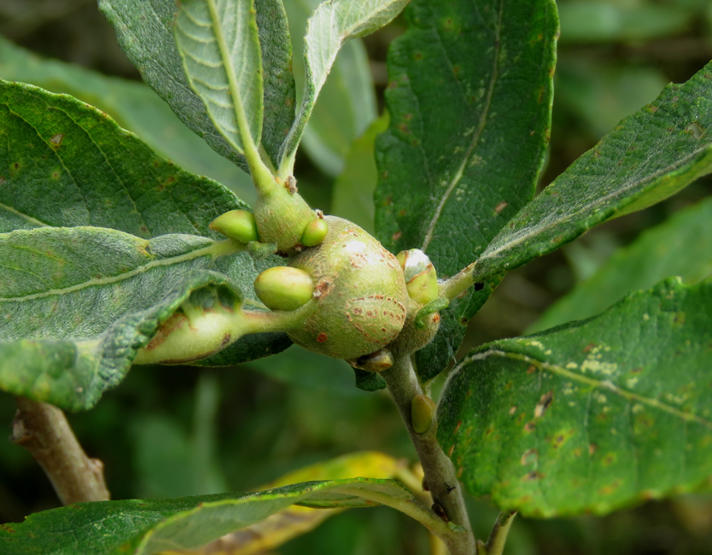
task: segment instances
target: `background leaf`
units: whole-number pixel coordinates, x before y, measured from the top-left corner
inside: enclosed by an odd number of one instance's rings
[[[159,0],[99,0],[99,7],[115,27],[121,46],[140,72],[145,82],[167,101],[176,114],[194,131],[219,153],[243,165],[244,161],[215,128],[200,98],[191,88],[183,70],[183,64],[174,39],[174,22],[178,7],[176,3]],[[280,0],[264,0],[257,4],[257,18],[262,24],[259,37],[261,44],[264,82],[269,86],[264,95],[264,112],[270,119],[263,127],[269,130],[263,138],[266,151],[273,156],[278,151],[284,137],[282,128],[288,128],[293,118],[293,81],[288,71],[289,43],[286,21]]]
[[[563,41],[592,42],[617,40],[638,41],[678,33],[690,24],[695,12],[692,5],[686,6],[678,2],[672,2],[667,5],[649,2],[617,2],[613,0],[574,0],[560,3],[562,37]]]
[[[353,142],[345,160],[345,167],[333,185],[331,213],[354,222],[370,233],[374,233],[374,212],[373,197],[378,177],[374,154],[376,137],[387,130],[389,114],[385,113],[372,123],[363,135]]]
[[[324,172],[334,176],[339,175],[344,165],[344,160],[353,140],[360,136],[376,116],[376,100],[371,71],[365,47],[360,39],[354,38],[343,44],[324,83],[306,127],[302,144],[307,154]],[[293,63],[297,89],[303,92],[305,67],[303,51],[307,20],[321,2],[320,0],[290,0],[286,4],[295,54]]]
[[[294,123],[283,145],[280,166],[284,161],[291,167],[295,154],[320,91],[343,43],[350,38],[363,36],[373,32],[391,21],[407,4],[409,0],[362,0],[358,3],[347,0],[328,0],[320,5],[309,19],[305,39],[305,80],[299,109]]]
[[[467,489],[475,495],[490,494],[499,507],[519,509],[525,515],[548,517],[584,512],[602,514],[637,501],[693,490],[709,483],[712,470],[710,451],[712,444],[712,320],[712,281],[686,287],[677,280],[665,281],[650,291],[636,292],[596,318],[527,337],[495,341],[480,348],[464,360],[447,385],[439,407],[439,441],[449,451]]]
[[[159,96],[144,84],[115,77],[111,77],[74,65],[51,59],[42,58],[11,43],[0,37],[0,78],[10,81],[18,81],[30,83],[56,93],[67,93],[108,113],[120,126],[137,134],[155,152],[193,173],[210,177],[227,186],[249,201],[255,198],[255,191],[249,175],[234,164],[216,153],[199,137],[184,125]]]
[[[693,283],[712,275],[712,242],[700,238],[712,237],[712,196],[697,205],[681,210],[667,221],[646,231],[628,247],[619,250],[588,279],[580,283],[568,294],[551,306],[528,331],[538,331],[570,321],[593,316],[619,300],[626,294],[638,289],[648,288],[664,278],[678,275],[687,283]]]
[[[684,84],[667,86],[654,102],[620,123],[618,127],[577,160],[536,198],[517,214],[493,240],[478,260],[474,271],[476,278],[516,267],[535,257],[549,252],[599,223],[649,206],[675,193],[699,177],[712,170],[712,63],[709,63]]]
[[[510,217],[533,196],[548,142],[557,20],[555,3],[547,0],[526,3],[503,0],[462,0],[436,3],[415,0],[406,12],[409,30],[392,43],[388,56],[389,80],[386,99],[391,118],[389,131],[378,139],[376,153],[380,179],[376,194],[376,227],[379,239],[394,252],[416,247],[426,250],[441,277],[452,275],[475,259]],[[466,321],[484,301],[495,283],[490,283],[480,292],[454,303],[443,319],[441,330],[434,342],[417,354],[418,373],[427,380],[453,361],[464,332]]]
[[[263,84],[260,46],[253,0],[185,0],[178,4],[175,26],[176,43],[184,64],[185,73],[192,88],[203,101],[213,124],[220,133],[237,152],[243,154],[247,148],[245,136],[256,146],[260,144],[263,110]]]
[[[395,480],[355,479],[306,483],[256,493],[242,497],[227,494],[157,501],[129,500],[82,504],[36,513],[20,524],[7,524],[0,527],[0,549],[6,553],[45,553],[49,551],[109,553],[126,552],[140,554],[197,547],[233,531],[257,522],[296,503],[328,507],[363,507],[371,504],[370,500],[375,493],[385,504],[410,505],[423,512],[425,508]],[[73,530],[73,534],[66,534],[67,529]]]

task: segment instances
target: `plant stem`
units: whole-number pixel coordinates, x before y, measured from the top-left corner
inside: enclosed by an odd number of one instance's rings
[[[444,297],[451,300],[458,296],[474,284],[474,272],[475,264],[474,262],[469,265],[453,276],[439,283],[439,296]]]
[[[507,539],[510,528],[516,516],[516,511],[504,511],[499,514],[491,532],[486,545],[477,552],[483,555],[502,555]]]
[[[436,439],[437,421],[433,413],[433,423],[425,433],[418,434],[413,428],[411,421],[411,403],[414,397],[423,393],[413,368],[409,354],[396,357],[393,367],[381,373],[387,385],[392,397],[400,412],[422,465],[425,476],[425,483],[433,498],[433,511],[445,520],[454,523],[458,527],[449,529],[450,534],[440,535],[452,555],[473,555],[475,551],[475,540],[471,527],[460,484],[455,474],[454,466],[440,446]]]
[[[22,397],[17,397],[18,410],[13,421],[11,440],[26,448],[43,469],[51,482],[62,504],[66,505],[79,502],[109,500],[109,493],[104,480],[102,461],[88,458],[73,432],[63,412],[54,406]]]

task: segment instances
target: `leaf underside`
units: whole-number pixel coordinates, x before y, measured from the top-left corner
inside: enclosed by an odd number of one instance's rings
[[[536,198],[517,214],[491,242],[478,260],[474,270],[475,278],[496,274],[520,265],[533,258],[552,251],[599,223],[649,206],[672,195],[698,178],[712,171],[712,61],[685,83],[668,85],[656,100],[624,120],[595,146],[579,158]]]
[[[243,154],[245,150],[244,137],[249,136],[252,143],[260,144],[263,109],[263,85],[260,46],[256,21],[256,14],[252,1],[235,2],[230,0],[185,0],[179,3],[175,24],[175,38],[183,63],[188,82],[204,103],[214,126],[236,151]]]
[[[244,166],[244,158],[217,129],[200,97],[194,92],[184,72],[183,63],[174,38],[174,26],[179,4],[162,0],[99,0],[99,6],[114,27],[122,48],[141,73],[143,78],[171,107],[187,126],[203,138],[218,153]],[[294,83],[290,68],[291,60],[291,48],[286,17],[281,0],[262,0],[255,4],[262,58],[261,62],[265,86],[263,99],[265,120],[262,124],[262,143],[268,155],[277,166],[278,151],[294,118]]]
[[[526,515],[546,518],[585,512],[602,514],[639,501],[694,490],[710,483],[712,460],[712,280],[688,287],[673,278],[649,291],[636,292],[597,317],[530,336],[496,341],[485,345],[464,359],[447,385],[439,407],[439,441],[451,455],[466,488],[475,495],[490,495],[500,507],[519,510]]]
[[[300,105],[294,122],[284,142],[279,161],[292,162],[319,94],[333,65],[337,55],[344,42],[351,38],[360,37],[371,33],[385,25],[398,15],[409,0],[361,0],[357,3],[350,0],[332,0],[320,4],[309,19],[304,42],[305,80]]]
[[[377,237],[393,252],[416,247],[426,250],[441,277],[451,276],[473,261],[511,217],[532,198],[549,140],[553,72],[558,25],[555,2],[544,0],[525,2],[506,0],[463,0],[433,3],[426,0],[414,0],[406,11],[409,30],[391,44],[388,58],[389,78],[386,100],[391,119],[389,130],[377,140],[376,150],[379,178],[375,199]],[[428,379],[454,361],[454,355],[464,335],[467,320],[482,304],[498,281],[495,277],[480,291],[452,303],[434,342],[416,355],[420,378]]]
[[[420,503],[395,480],[356,478],[354,479],[304,483],[260,492],[242,497],[227,494],[167,500],[132,500],[86,503],[36,513],[30,516],[22,523],[0,525],[0,550],[4,553],[43,553],[58,551],[69,553],[122,553],[145,554],[196,548],[229,533],[260,521],[297,503],[323,508],[364,507],[373,504],[369,499],[375,494],[383,504],[411,505],[423,509]]]
[[[0,310],[0,347],[2,351],[0,387],[15,394],[27,395],[74,410],[91,407],[105,389],[119,382],[127,370],[136,351],[195,288],[228,284],[236,296],[258,305],[252,284],[259,271],[274,263],[273,257],[254,261],[246,252],[213,260],[208,254],[194,258],[188,253],[215,244],[208,222],[227,210],[246,207],[234,194],[214,181],[189,174],[153,154],[148,147],[97,110],[65,95],[55,95],[29,85],[0,82],[0,135],[8,147],[0,152],[0,166],[10,169],[0,177],[0,247],[3,251]],[[217,363],[232,364],[280,351],[290,343],[283,334],[255,335],[237,342]],[[166,245],[174,240],[177,251],[146,273],[152,254],[138,259],[149,239]],[[86,272],[82,282],[66,282],[69,269]],[[106,278],[135,270],[138,275],[108,283]],[[115,258],[114,246],[125,258]],[[119,259],[125,265],[117,271]]]

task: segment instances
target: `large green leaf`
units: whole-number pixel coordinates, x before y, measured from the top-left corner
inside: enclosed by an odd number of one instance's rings
[[[518,266],[537,256],[550,252],[599,223],[649,206],[675,193],[699,177],[712,171],[712,63],[709,63],[684,84],[667,86],[654,102],[623,121],[594,147],[579,158],[536,198],[519,212],[490,243],[477,261],[474,271],[475,279]]]
[[[215,236],[208,228],[209,221],[226,211],[244,206],[233,193],[215,182],[186,173],[160,158],[131,134],[121,129],[104,114],[65,95],[55,95],[29,85],[0,82],[0,134],[6,147],[0,153],[0,166],[4,168],[0,190],[0,232],[36,228],[38,237],[50,238],[53,233],[68,233],[60,227],[90,225],[117,229],[145,239],[171,233],[185,233]],[[152,310],[164,319],[169,316],[162,311],[174,310],[191,289],[212,282],[231,280],[245,298],[257,303],[252,284],[259,271],[276,262],[271,258],[255,260],[244,253],[216,260],[211,267],[223,275],[205,282],[204,275],[189,279],[178,270],[154,290],[146,289],[142,294],[151,305],[127,306],[123,310]],[[6,349],[19,349],[25,339],[26,354],[18,351],[12,357],[26,357],[28,372],[33,375],[55,375],[57,371],[38,353],[45,348],[30,340],[39,334],[67,355],[79,349],[77,341],[86,339],[71,332],[72,326],[49,328],[26,327],[33,319],[33,304],[15,304],[28,307],[8,321],[3,321],[1,332]],[[283,334],[259,334],[241,339],[222,354],[221,364],[236,363],[282,350],[290,343]],[[120,380],[132,359],[130,350],[115,364],[109,361],[103,383],[98,379],[94,390],[83,392],[71,407],[90,406],[105,387]],[[9,271],[18,271],[27,276],[35,276],[50,289],[62,289],[63,283],[48,284],[57,277],[51,272],[48,279],[31,258],[21,258],[13,267],[3,270],[2,286],[10,287]],[[107,326],[93,329],[105,342],[125,340],[134,345],[128,337],[112,339],[112,333],[125,333],[124,327],[111,327],[113,308],[109,303],[100,314],[89,308],[87,317],[101,317]],[[113,261],[100,251],[84,250],[83,264],[98,274],[110,272]],[[40,383],[34,384],[14,385],[16,394],[38,386],[33,396],[47,395]],[[76,236],[62,235],[77,241],[85,237],[89,244],[77,246],[77,252],[95,243],[92,233],[86,232]],[[0,235],[3,245],[10,246],[17,235]],[[14,371],[9,359],[2,362],[11,379]],[[58,362],[84,368],[85,360]],[[70,402],[68,390],[58,391],[65,404]],[[150,312],[137,320],[154,322]],[[70,374],[54,376],[72,381]],[[193,241],[210,241],[196,236]],[[100,235],[112,230],[97,230]],[[18,373],[17,380],[27,379]],[[82,320],[78,311],[74,318]]]
[[[557,20],[555,3],[550,0],[527,2],[507,0],[475,0],[441,1],[415,0],[406,12],[409,30],[392,43],[388,58],[389,82],[386,98],[391,117],[390,130],[377,141],[376,154],[380,180],[376,193],[376,229],[380,240],[393,251],[416,247],[426,250],[441,277],[453,275],[477,257],[506,222],[532,197],[544,159],[549,134]],[[418,370],[422,378],[432,377],[453,360],[464,333],[466,319],[486,300],[491,284],[479,292],[453,303],[434,342],[417,355]]]
[[[72,410],[91,408],[105,390],[121,381],[128,370],[138,349],[147,343],[157,329],[194,290],[213,285],[218,301],[228,309],[243,296],[224,274],[214,272],[214,256],[235,251],[233,244],[191,235],[164,235],[148,240],[111,229],[88,227],[41,227],[0,234],[0,257],[3,277],[0,290],[0,388],[17,395],[24,395]]]
[[[179,120],[164,101],[152,90],[144,84],[115,77],[109,77],[73,64],[42,58],[11,43],[0,37],[0,78],[10,81],[28,82],[56,93],[67,93],[106,112],[122,127],[134,132],[155,151],[195,174],[208,176],[229,187],[248,201],[254,197],[254,187],[248,175],[233,163],[218,154]]]
[[[416,518],[429,519],[429,510],[398,482],[387,479],[354,479],[304,483],[256,493],[242,497],[228,494],[167,500],[130,500],[80,504],[33,514],[22,523],[0,525],[0,551],[5,553],[42,554],[50,552],[75,553],[121,553],[146,554],[195,548],[229,533],[258,522],[297,503],[317,507],[363,507],[381,503],[404,511]]]
[[[590,317],[602,311],[631,291],[650,287],[664,278],[675,275],[680,277],[687,283],[693,283],[712,275],[712,241],[700,239],[712,237],[712,196],[697,205],[682,210],[664,223],[646,231],[630,246],[615,253],[593,276],[577,285],[572,291],[549,308],[529,331],[538,331],[573,320]]]
[[[302,144],[306,152],[322,170],[332,175],[339,175],[344,165],[344,160],[353,140],[364,132],[376,115],[376,100],[367,53],[361,39],[351,39],[342,46],[327,77],[306,127]],[[294,73],[298,91],[303,90],[305,70],[303,52],[307,20],[321,2],[320,0],[291,0],[284,5],[288,14],[291,34],[294,39]]]
[[[409,0],[361,0],[357,2],[350,0],[328,0],[320,4],[308,21],[304,48],[305,74],[304,88],[297,116],[282,148],[280,159],[280,170],[291,173],[296,152],[320,91],[323,86],[343,43],[350,38],[363,36],[373,32],[388,23],[402,10]]]
[[[174,37],[174,27],[179,3],[160,0],[99,0],[99,6],[116,29],[121,46],[141,73],[144,80],[164,98],[179,117],[193,130],[207,141],[210,146],[222,155],[242,163],[244,159],[216,127],[200,97],[193,91],[184,72],[183,65]],[[262,137],[263,146],[270,157],[275,161],[282,141],[293,120],[294,102],[294,87],[290,69],[291,50],[286,19],[281,0],[262,0],[255,5],[262,59],[263,78],[265,85],[263,104],[266,120],[263,125],[265,132]],[[229,2],[232,6],[237,6],[238,2]]]
[[[169,233],[188,233],[215,236],[207,227],[211,220],[228,210],[246,207],[231,191],[211,180],[187,173],[156,155],[132,134],[121,129],[103,113],[66,95],[53,94],[33,86],[0,81],[0,138],[5,146],[0,153],[0,232],[40,226],[69,226],[88,225],[115,228],[144,238]]]
[[[263,111],[263,85],[260,44],[253,0],[185,0],[179,3],[175,26],[175,37],[189,83],[203,101],[214,126],[237,152],[244,154],[246,148],[252,148],[260,143]]]
[[[447,385],[438,412],[440,418],[439,441],[451,455],[466,488],[475,495],[490,494],[498,506],[520,510],[525,515],[547,517],[584,512],[605,513],[637,501],[693,490],[710,483],[712,468],[712,281],[686,287],[677,280],[669,280],[648,291],[634,293],[598,317],[531,336],[497,341],[485,345],[464,359]]]

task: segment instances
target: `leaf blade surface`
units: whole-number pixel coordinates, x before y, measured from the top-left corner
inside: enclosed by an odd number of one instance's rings
[[[623,121],[594,147],[579,158],[514,217],[489,244],[475,266],[475,279],[516,267],[535,257],[552,251],[599,223],[649,206],[666,198],[712,170],[712,61],[685,83],[668,85],[654,102]]]
[[[393,43],[388,56],[389,82],[386,98],[391,117],[390,130],[378,139],[376,151],[379,179],[375,200],[377,237],[393,252],[418,246],[428,254],[441,277],[452,276],[475,259],[512,215],[532,198],[548,144],[556,38],[558,31],[555,3],[544,0],[526,3],[503,0],[460,0],[456,2],[413,1],[406,12],[410,29]],[[481,291],[454,302],[444,315],[441,330],[434,342],[416,355],[420,377],[428,379],[453,361],[469,316],[476,312],[498,281],[493,278]]]
[[[498,505],[532,516],[548,517],[586,512],[601,514],[647,499],[693,490],[709,482],[712,438],[711,365],[710,307],[712,303],[712,284],[709,280],[694,286],[684,286],[677,280],[668,280],[648,291],[636,292],[595,318],[529,336],[491,342],[467,357],[447,386],[438,410],[440,420],[439,439],[446,451],[452,449],[453,459],[467,488],[475,495],[490,494]]]

